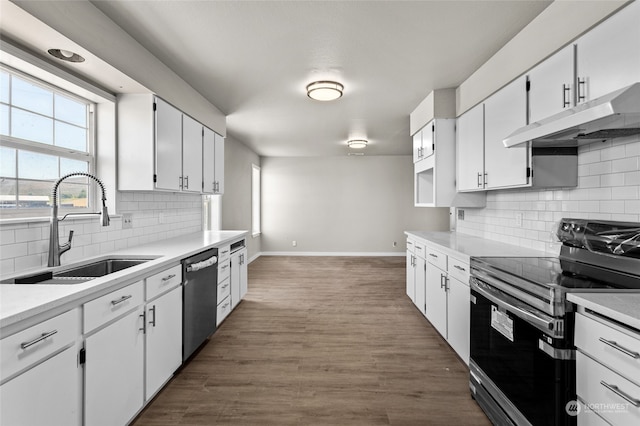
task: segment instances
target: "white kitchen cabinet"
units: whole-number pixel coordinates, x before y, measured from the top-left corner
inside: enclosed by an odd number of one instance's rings
[[[484,146],[484,104],[479,104],[459,117],[457,123],[456,139],[457,149],[456,148],[457,155],[456,166],[457,174],[457,187],[458,191],[484,191],[484,157],[485,153]]]
[[[154,110],[155,112],[155,149],[156,155],[155,188],[178,191],[182,188],[182,113],[176,108],[159,98],[155,98]],[[131,148],[124,148],[119,144],[119,150],[125,149],[127,152]],[[147,153],[142,152],[138,152],[134,158]],[[127,167],[126,163],[123,165],[121,161],[118,167]]]
[[[81,424],[79,369],[77,361],[78,352],[75,344],[42,363],[0,386],[0,425],[35,425],[68,426]]]
[[[484,148],[485,152],[484,183],[486,189],[494,189],[524,186],[528,185],[528,179],[530,174],[529,163],[530,148],[504,148],[503,140],[514,131],[526,125],[527,118],[526,113],[527,106],[526,93],[526,76],[521,76],[494,94],[485,101],[485,126]]]
[[[415,281],[416,267],[414,249],[414,241],[410,239],[407,239],[406,266],[406,293],[410,300],[415,303]]]
[[[233,310],[243,298],[246,293],[247,283],[247,266],[246,259],[247,251],[245,247],[236,251],[231,254],[230,262],[231,272],[230,270],[231,290],[231,309]]]
[[[528,72],[529,84],[529,122],[536,122],[574,106],[574,45],[568,45],[538,65]]]
[[[203,146],[203,192],[213,194],[224,194],[224,138],[212,130],[204,127]]]
[[[136,309],[113,322],[85,339],[86,360],[85,365],[85,391],[84,395],[85,409],[85,424],[93,426],[100,425],[126,425],[143,406],[144,332],[144,308],[139,305]]]
[[[78,348],[76,342],[80,334],[80,314],[78,309],[73,309],[57,316],[43,321],[0,340],[0,425],[81,425],[81,392],[80,371],[78,363]]]
[[[415,206],[436,207],[483,207],[486,203],[485,194],[458,193],[456,189],[455,156],[455,119],[435,119],[425,127],[430,131],[429,144],[434,148],[429,156],[422,159],[414,164],[414,202]]]
[[[415,243],[415,293],[414,304],[424,316],[426,312],[426,290],[425,286],[426,280],[426,269],[427,261],[425,257],[426,253],[426,248],[423,242],[417,241]]]
[[[147,302],[146,307],[146,331],[145,336],[146,342],[145,373],[145,401],[151,399],[157,392],[172,376],[182,363],[182,287],[178,286],[157,298]]]
[[[448,298],[447,303],[447,340],[451,346],[458,354],[465,364],[469,365],[470,335],[470,289],[468,284],[449,275],[447,281]]]
[[[203,191],[203,125],[190,117],[182,114],[182,190],[186,192],[194,192],[199,193]]]
[[[446,265],[447,259],[446,255],[427,246],[426,287],[425,295],[426,307],[426,316],[429,321],[440,334],[446,339],[447,337],[447,294]]]
[[[636,1],[631,3],[623,9],[600,24],[577,40],[577,61],[578,103],[589,101],[640,81],[640,2]]]
[[[414,163],[415,163],[433,154],[434,150],[434,137],[433,139],[434,129],[433,122],[426,125],[413,135],[413,159]]]
[[[214,132],[159,97],[149,94],[124,94],[118,96],[118,190],[156,190],[201,193],[223,193],[224,189],[223,177],[224,173],[224,138]]]

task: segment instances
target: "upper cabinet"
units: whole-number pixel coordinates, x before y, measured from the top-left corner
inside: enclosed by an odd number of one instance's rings
[[[484,194],[464,194],[456,191],[456,178],[455,169],[456,159],[454,107],[455,101],[455,91],[449,89],[433,91],[410,115],[410,129],[416,131],[413,136],[414,144],[414,205],[422,207],[483,207],[486,203],[486,198]]]
[[[484,104],[479,104],[459,117],[457,123],[456,141],[457,151],[457,186],[459,191],[484,191]]]
[[[528,162],[530,149],[524,148],[506,149],[503,144],[503,139],[517,129],[526,125],[526,111],[527,107],[526,90],[526,77],[519,77],[486,100],[484,104],[485,130],[484,138],[485,144],[485,165],[483,175],[483,181],[485,189],[493,189],[527,185],[530,172]]]
[[[224,138],[160,98],[149,94],[127,94],[118,96],[118,190],[158,190],[200,193],[222,193],[216,188],[223,188],[222,179],[215,173],[216,164],[224,164]]]
[[[574,45],[569,45],[558,52],[531,70],[528,74],[530,84],[529,95],[529,122],[536,122],[574,106],[575,91],[574,64]]]
[[[640,81],[640,2],[635,1],[587,33],[577,40],[576,74],[577,78],[577,103],[589,101]]]

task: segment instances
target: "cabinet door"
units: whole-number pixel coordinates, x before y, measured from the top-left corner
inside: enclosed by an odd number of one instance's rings
[[[231,263],[230,279],[231,285],[231,309],[234,309],[240,300],[241,284],[241,252],[237,251],[231,255],[230,261]]]
[[[146,374],[146,391],[145,400],[150,399],[174,373],[182,363],[182,286],[177,288],[148,303],[146,307]]]
[[[435,140],[434,136],[435,132],[435,120],[433,120],[425,126],[422,131],[422,138],[423,158],[430,156],[434,153],[434,148]]]
[[[469,358],[470,316],[470,291],[469,287],[460,281],[449,276],[448,283],[447,330],[448,335],[447,339],[449,343],[467,365],[469,364]]]
[[[144,361],[143,356],[144,336],[142,331],[143,323],[143,308],[141,307],[85,339],[86,354],[85,375],[85,424],[94,426],[98,425],[125,425],[143,405],[143,375]]]
[[[181,189],[182,163],[182,113],[172,106],[161,99],[156,98],[155,103],[156,107],[155,116],[155,139],[156,161],[155,167],[156,173],[156,180],[155,187],[159,189],[174,190],[178,191]]]
[[[412,139],[413,149],[413,161],[414,163],[418,161],[422,158],[422,129],[417,132],[417,133],[413,135]]]
[[[426,273],[426,265],[427,263],[425,259],[420,257],[415,257],[415,294],[414,303],[418,308],[424,316],[426,312],[426,307],[425,303],[426,293],[425,283]]]
[[[578,80],[585,83],[577,85],[580,96],[585,96],[580,101],[588,101],[640,81],[640,2],[635,1],[587,33],[577,41],[577,72]]]
[[[529,153],[529,148],[505,148],[502,140],[517,129],[526,125],[526,77],[520,77],[489,98],[485,102],[485,189],[493,189],[527,185],[528,181],[527,173]]]
[[[426,288],[425,292],[426,310],[426,317],[438,332],[446,339],[447,337],[447,294],[445,285],[446,273],[441,270],[431,263],[427,263],[426,272]]]
[[[77,346],[72,346],[44,362],[0,386],[0,425],[39,425],[64,426],[81,424],[80,399],[80,390],[79,371],[77,363]]]
[[[416,270],[414,256],[411,252],[407,252],[406,257],[406,295],[410,298],[412,302],[415,302],[415,268]]]
[[[209,194],[215,193],[215,132],[205,127],[204,129],[203,142],[203,192]]]
[[[473,191],[484,190],[483,180],[484,176],[484,104],[480,104],[468,111],[458,118],[456,135],[457,141],[457,187],[459,191]]]
[[[240,301],[244,298],[248,290],[248,271],[247,248],[240,250],[241,255],[240,264]]]
[[[216,186],[215,193],[220,194],[224,193],[224,151],[224,145],[225,141],[223,137],[215,132],[215,165],[214,169]]]
[[[202,189],[203,145],[203,126],[189,116],[183,115],[182,166],[183,181],[182,190],[184,191],[200,193]]]
[[[574,74],[574,45],[569,45],[558,52],[534,68],[528,73],[530,82],[529,99],[529,122],[536,122],[573,106]]]

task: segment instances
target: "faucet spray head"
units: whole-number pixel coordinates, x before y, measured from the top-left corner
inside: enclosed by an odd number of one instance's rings
[[[107,207],[105,203],[105,200],[103,200],[103,205],[101,211],[101,218],[102,226],[109,226],[110,224],[110,220]]]

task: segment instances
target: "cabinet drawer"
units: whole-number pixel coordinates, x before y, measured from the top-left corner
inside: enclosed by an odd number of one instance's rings
[[[230,249],[230,245],[225,245],[227,246],[223,246],[218,249],[218,260],[219,264],[229,259],[231,250]]]
[[[470,273],[469,272],[470,268],[468,263],[463,262],[457,259],[448,256],[448,264],[447,271],[450,276],[457,279],[463,283],[468,286]]]
[[[407,251],[411,253],[415,253],[415,243],[413,240],[407,239],[406,244]]]
[[[80,333],[79,315],[78,310],[74,309],[21,331],[15,334],[0,340],[0,381],[18,372],[43,359],[69,344],[73,343]]]
[[[436,250],[430,247],[426,247],[426,254],[427,252],[426,258],[428,262],[436,266],[445,272],[447,269],[447,255]]]
[[[583,352],[587,353],[593,358],[632,381],[640,385],[640,340],[587,316],[577,313],[575,321],[575,345]]]
[[[100,297],[84,304],[84,334],[112,320],[143,303],[143,282],[140,281]]]
[[[226,317],[230,312],[231,310],[231,301],[230,297],[228,297],[218,304],[217,309],[216,324],[219,325]]]
[[[217,301],[219,302],[223,300],[230,295],[230,279],[228,278],[225,280],[217,286]]]
[[[230,276],[230,260],[228,257],[227,260],[222,262],[219,261],[218,266],[218,278],[217,280],[219,284],[221,283]]]
[[[414,241],[414,251],[415,255],[424,259],[426,255],[426,247],[423,243],[416,241]]]
[[[146,278],[146,300],[150,300],[159,295],[181,284],[182,280],[182,268],[180,264],[152,276]]]
[[[592,409],[602,416],[605,420],[617,425],[640,425],[640,387],[612,371],[579,351],[576,355],[576,387],[578,396]]]

